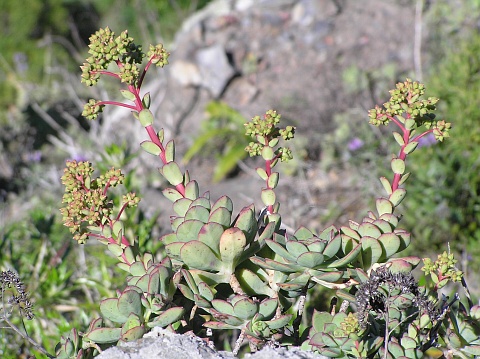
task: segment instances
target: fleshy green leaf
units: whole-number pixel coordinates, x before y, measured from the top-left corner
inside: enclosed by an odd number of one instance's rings
[[[122,327],[121,341],[125,342],[129,342],[134,341],[141,338],[145,333],[145,329],[143,325],[138,325],[123,331]]]
[[[155,156],[157,156],[161,153],[161,149],[158,145],[151,141],[142,141],[141,144],[142,149],[146,151],[146,152]]]
[[[274,205],[276,200],[276,196],[274,191],[271,189],[263,189],[261,192],[261,198],[263,203],[267,206]]]
[[[221,236],[225,230],[221,224],[214,222],[209,222],[204,225],[200,230],[198,234],[198,240],[204,243],[210,247],[213,251],[219,255],[219,245]]]
[[[363,237],[361,241],[362,248],[362,252],[363,268],[368,269],[374,264],[378,262],[378,260],[382,257],[383,251],[382,245],[380,243],[377,239],[370,237]]]
[[[265,169],[264,169],[260,167],[256,169],[257,174],[258,174],[263,181],[267,181],[268,177],[267,173],[266,173]]]
[[[383,233],[378,239],[384,249],[386,258],[389,258],[398,252],[401,245],[400,239],[399,238],[396,234],[392,233]]]
[[[210,248],[205,244],[199,241],[196,240],[185,243],[180,250],[180,256],[184,263],[191,268],[199,269],[207,271],[220,271],[222,268],[222,262],[218,259]]]
[[[277,172],[273,172],[268,178],[268,179],[267,183],[268,187],[273,189],[276,188],[279,181],[279,173]]]
[[[116,342],[120,339],[121,335],[121,328],[96,328],[86,334],[85,337],[95,343],[99,344],[112,343]]]
[[[130,287],[126,289],[120,296],[118,300],[118,311],[124,315],[128,316],[132,313],[136,314],[136,315],[141,317],[142,313],[141,295],[139,292],[135,287]]]
[[[169,162],[174,162],[175,160],[175,147],[174,140],[170,140],[165,146],[165,157],[168,163]]]
[[[398,206],[406,196],[406,190],[403,188],[398,188],[390,195],[389,199],[392,203],[394,206]]]
[[[127,320],[128,316],[123,314],[118,311],[118,299],[114,298],[107,298],[109,299],[102,300],[100,303],[100,310],[103,316],[107,319],[113,322],[119,323],[123,323]]]
[[[358,232],[362,237],[366,236],[370,237],[377,238],[381,235],[381,232],[377,226],[376,226],[372,223],[366,222],[362,222],[359,227]]]
[[[215,299],[211,301],[212,306],[218,311],[218,312],[233,316],[235,314],[233,309],[233,305],[230,303],[224,300],[219,299]]]
[[[142,126],[146,127],[153,124],[154,118],[154,117],[151,111],[147,109],[142,109],[138,114],[138,118]]]
[[[128,100],[133,102],[136,99],[135,94],[127,90],[123,89],[120,90],[120,91],[123,97]]]
[[[331,241],[329,241],[323,252],[324,256],[329,259],[335,256],[341,248],[342,240],[340,235],[336,235]]]
[[[178,307],[173,307],[163,312],[151,322],[147,323],[148,326],[152,328],[157,326],[161,327],[165,327],[181,319],[185,311],[184,308]]]
[[[251,319],[258,311],[258,304],[256,303],[251,299],[247,297],[236,302],[233,308],[235,315],[236,316],[242,319],[247,320]]]
[[[198,183],[194,180],[193,180],[189,182],[188,183],[185,187],[185,197],[193,201],[194,200],[196,200],[199,196],[199,188]]]
[[[286,249],[292,256],[297,257],[304,253],[306,253],[309,251],[307,246],[302,243],[295,240],[288,240],[286,243]]]
[[[266,244],[276,253],[281,257],[289,261],[294,262],[295,262],[296,259],[294,255],[289,252],[281,245],[273,240],[267,239]]]
[[[191,219],[193,220],[188,220],[184,222],[178,227],[176,235],[177,235],[177,240],[182,242],[186,242],[198,238],[198,234],[203,226],[205,224],[199,220],[195,220]]]
[[[384,198],[378,198],[376,201],[376,206],[379,217],[380,216],[386,213],[390,213],[389,214],[393,213],[393,206],[391,202],[388,199]]]
[[[392,171],[396,174],[403,174],[405,171],[405,161],[399,158],[394,158],[396,159],[392,159],[391,164]]]
[[[307,268],[315,268],[322,264],[324,260],[324,258],[323,254],[316,252],[310,252],[310,251],[300,255],[297,259],[297,263]]]
[[[258,228],[257,221],[255,217],[254,210],[249,207],[244,207],[239,214],[236,220],[234,225],[243,231],[247,239],[247,243],[249,243],[255,238]]]
[[[404,151],[406,154],[410,154],[411,153],[417,148],[418,144],[418,142],[410,142],[404,147]]]
[[[162,192],[164,196],[172,202],[174,202],[182,198],[184,198],[183,197],[179,191],[174,188],[167,188],[162,191]]]
[[[345,256],[333,262],[328,265],[329,268],[342,267],[350,263],[355,260],[360,253],[362,245],[359,243]]]
[[[189,220],[191,219],[198,220],[204,223],[207,223],[209,218],[210,212],[205,207],[201,206],[191,206],[188,210],[185,215],[185,220]]]
[[[240,257],[247,244],[247,241],[245,235],[241,229],[234,227],[225,230],[220,239],[219,250],[221,257],[222,261],[231,265],[235,266],[239,257]]]
[[[270,329],[274,329],[273,330],[285,327],[290,321],[292,317],[291,313],[286,315],[283,315],[279,317],[269,321],[267,321],[267,323]]]
[[[396,132],[393,132],[393,135],[397,143],[401,146],[403,146],[405,143],[403,139],[403,137],[400,133]]]
[[[230,226],[231,218],[231,211],[224,207],[219,207],[214,210],[213,207],[207,222],[214,222],[218,223],[224,227],[225,228],[226,228]]]
[[[217,209],[223,207],[228,211],[231,212],[233,211],[233,203],[231,199],[227,196],[222,196],[215,202],[211,209],[212,212]]]
[[[177,163],[175,162],[170,162],[166,164],[161,168],[161,173],[165,178],[171,185],[176,186],[182,183],[183,183],[183,176],[181,171]]]
[[[271,297],[276,293],[262,280],[259,276],[248,269],[243,268],[236,271],[236,276],[242,288],[246,294],[251,295],[265,295]]]

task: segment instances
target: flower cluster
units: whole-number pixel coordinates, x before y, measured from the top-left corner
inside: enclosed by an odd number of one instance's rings
[[[451,123],[446,122],[442,120],[437,122],[436,125],[433,129],[433,133],[435,137],[438,141],[442,142],[444,138],[449,137],[449,131],[451,128]],[[426,124],[426,127],[428,128],[432,125],[430,124]]]
[[[64,224],[68,227],[76,240],[80,243],[85,243],[90,233],[88,226],[101,226],[114,222],[111,218],[113,207],[113,201],[108,198],[107,193],[108,189],[116,186],[122,183],[124,176],[120,170],[112,168],[98,178],[92,178],[92,174],[94,170],[89,162],[84,162],[68,161],[62,177],[62,183],[65,185],[66,189],[62,202],[67,205],[61,209]],[[124,204],[121,208],[135,207],[140,200],[134,193],[130,193],[123,197]]]
[[[251,157],[261,155],[267,160],[263,154],[265,146],[266,147],[274,148],[278,143],[280,135],[285,140],[293,139],[295,132],[295,127],[289,126],[283,129],[276,126],[280,122],[281,115],[273,110],[268,110],[262,118],[258,116],[253,117],[251,121],[245,124],[246,131],[246,135],[256,139],[255,143],[252,141],[245,149]],[[275,152],[275,157],[285,161],[292,159],[291,149],[279,147]]]
[[[10,289],[14,292],[8,300],[9,305],[18,306],[25,315],[28,320],[34,319],[34,315],[32,311],[33,306],[26,291],[23,283],[17,275],[17,274],[10,270],[0,272],[0,283],[3,297],[6,290]]]
[[[246,135],[249,136],[254,137],[258,135],[267,137],[274,138],[278,136],[279,130],[276,126],[279,122],[281,117],[282,116],[273,110],[269,110],[264,114],[263,119],[259,116],[252,117],[252,121],[245,124],[246,130]]]
[[[122,32],[118,37],[107,27],[98,31],[90,37],[89,54],[91,55],[81,67],[82,71],[81,81],[89,86],[95,85],[103,71],[106,71],[111,62],[115,62],[120,65],[122,81],[132,85],[137,80],[139,71],[136,64],[141,63],[144,56],[141,47],[134,44],[133,38],[129,37],[127,31]]]
[[[437,289],[441,288],[446,285],[449,281],[460,282],[463,276],[463,272],[457,269],[455,265],[457,261],[451,253],[444,252],[438,256],[437,260],[433,262],[430,258],[423,258],[424,266],[422,269],[425,273],[425,275],[430,275],[435,283]]]
[[[105,29],[101,29],[90,37],[89,54],[91,55],[81,67],[82,71],[81,81],[89,86],[95,85],[102,73],[107,73],[107,69],[110,63],[114,62],[118,65],[120,72],[116,74],[111,73],[111,75],[115,75],[121,79],[121,81],[130,85],[136,85],[141,75],[141,71],[137,65],[140,64],[145,56],[141,46],[136,45],[133,38],[129,36],[127,31],[122,32],[117,38],[113,32],[107,26]],[[154,46],[150,45],[147,54],[150,63],[162,67],[168,63],[168,54],[162,44]]]
[[[93,99],[91,99],[84,105],[84,109],[82,113],[82,116],[89,120],[94,120],[97,118],[98,114],[102,112],[104,107],[104,105],[100,104],[100,101],[97,101]]]
[[[351,334],[357,333],[360,329],[358,317],[354,314],[350,312],[340,324],[340,327],[342,331],[344,336],[348,336]]]
[[[155,46],[151,45],[149,46],[149,50],[147,54],[147,56],[150,60],[152,64],[154,64],[158,67],[163,67],[168,64],[168,58],[169,54],[165,49],[162,44],[159,44]]]
[[[425,94],[425,89],[424,85],[418,82],[408,79],[404,82],[398,83],[395,89],[390,91],[391,97],[388,102],[384,103],[383,108],[377,106],[369,112],[370,123],[377,126],[381,124],[386,125],[396,116],[403,124],[406,120],[401,116],[406,113],[406,117],[413,120],[419,126],[421,125],[432,126],[435,116],[432,112],[436,109],[437,98],[431,97],[424,99],[420,98]]]
[[[427,99],[421,99],[425,92],[425,88],[424,85],[418,82],[408,79],[404,82],[398,83],[395,89],[390,91],[391,97],[389,101],[384,104],[384,110],[377,106],[374,109],[369,111],[370,123],[374,125],[387,124],[392,116],[400,116],[404,113],[418,121],[419,120],[430,122],[436,117],[431,112],[435,110],[435,105],[438,101],[438,98],[430,97]]]

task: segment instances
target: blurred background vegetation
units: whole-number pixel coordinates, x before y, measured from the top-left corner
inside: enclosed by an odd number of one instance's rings
[[[207,4],[209,0],[25,0],[0,2],[0,167],[0,269],[14,269],[25,282],[35,304],[36,319],[25,322],[27,332],[51,352],[59,338],[73,327],[84,328],[98,313],[98,302],[124,283],[111,257],[91,254],[97,250],[96,245],[78,246],[61,224],[59,210],[63,190],[59,177],[66,158],[82,159],[83,148],[91,148],[102,154],[96,168],[121,167],[128,170],[135,155],[125,145],[110,145],[105,148],[95,137],[97,124],[88,123],[80,117],[84,100],[91,95],[79,83],[79,67],[86,54],[89,36],[100,27],[109,26],[114,29],[128,29],[140,43],[170,43],[185,18]],[[403,207],[404,227],[412,231],[415,239],[409,253],[430,255],[444,251],[446,242],[460,256],[463,271],[480,271],[480,33],[480,0],[460,1],[425,1],[423,5],[430,7],[426,21],[439,29],[425,46],[423,77],[429,95],[441,98],[438,115],[453,123],[452,138],[441,145],[426,142],[423,149],[415,152],[409,164],[414,175],[408,184],[409,195]],[[367,124],[366,114],[338,113],[335,117],[336,130],[328,135],[325,163],[310,163],[309,166],[332,166],[348,163],[360,177],[375,179],[380,174],[391,149]],[[219,158],[215,180],[219,180],[230,171],[235,175],[234,163],[244,157],[237,147],[242,141],[241,115],[223,104],[213,102],[206,110],[209,116],[188,155],[205,154]],[[352,96],[375,82],[377,88],[390,88],[399,80],[389,66],[368,74],[354,67],[344,73],[343,79]],[[158,213],[147,216],[139,209],[126,226],[146,250],[155,250],[157,234],[161,229],[155,224]],[[7,329],[0,329],[0,357],[25,357],[32,349]],[[128,190],[138,191],[143,179],[132,170],[124,183]],[[373,195],[378,188],[373,185],[365,191]],[[471,281],[478,294],[480,286]]]

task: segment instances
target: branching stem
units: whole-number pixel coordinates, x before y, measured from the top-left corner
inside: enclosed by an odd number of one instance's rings
[[[5,300],[4,296],[5,292],[3,286],[2,289],[2,293],[1,291],[2,296],[3,316],[3,320],[7,323],[9,327],[26,340],[39,351],[43,354],[49,358],[54,358],[56,357],[52,355],[47,352],[45,348],[44,348],[39,344],[32,338],[27,334],[22,331],[14,324],[9,320],[5,309]]]
[[[243,327],[238,338],[235,343],[235,345],[233,350],[233,354],[235,357],[238,353],[240,349],[241,345],[243,342],[245,337],[245,333],[246,329],[244,328]]]

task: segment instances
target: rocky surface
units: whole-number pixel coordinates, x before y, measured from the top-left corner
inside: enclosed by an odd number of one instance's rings
[[[135,342],[125,343],[119,346],[106,350],[96,357],[99,359],[232,359],[236,358],[233,354],[226,352],[219,352],[209,347],[205,342],[198,338],[193,336],[175,334],[160,328],[154,328],[151,332],[147,333],[144,338]],[[275,349],[267,347],[253,354],[246,354],[243,358],[254,359],[321,359],[326,357],[320,355],[295,349],[291,350],[287,350],[283,348]]]
[[[182,118],[181,133],[189,133],[199,121],[204,105],[202,100],[221,99],[248,117],[262,113],[273,107],[295,121],[301,134],[313,131],[325,132],[332,129],[331,115],[351,106],[351,101],[345,101],[343,71],[352,65],[366,71],[380,68],[388,63],[396,63],[399,74],[413,68],[414,8],[399,1],[382,1],[284,0],[221,0],[213,2],[203,10],[186,21],[176,37],[167,74],[171,88],[181,92],[172,92],[185,106],[189,103],[181,91],[186,87],[198,88],[202,95],[190,115]]]

